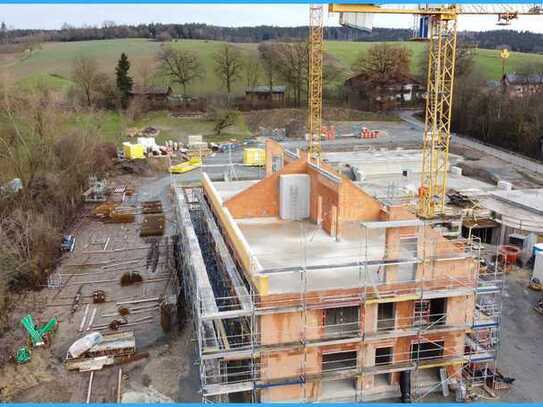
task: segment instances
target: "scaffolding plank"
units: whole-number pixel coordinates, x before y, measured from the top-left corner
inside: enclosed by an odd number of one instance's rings
[[[203,386],[203,396],[211,396],[223,394],[227,394],[253,390],[254,386],[252,382],[246,382],[242,383],[222,384],[212,384]]]
[[[361,226],[364,228],[371,229],[394,228],[403,227],[414,227],[423,226],[425,223],[419,219],[410,219],[408,220],[381,221],[373,221],[361,222]]]

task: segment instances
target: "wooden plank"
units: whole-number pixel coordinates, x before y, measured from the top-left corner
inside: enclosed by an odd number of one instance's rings
[[[122,392],[121,388],[122,384],[122,368],[119,368],[118,372],[117,385],[117,393],[116,402],[119,403],[121,402],[121,396]]]
[[[159,301],[160,299],[160,297],[152,297],[154,298],[150,298],[138,300],[125,301],[121,302],[117,302],[116,305],[136,304],[146,302]]]
[[[90,374],[88,386],[86,400],[86,404],[89,404],[90,402],[92,387],[93,379],[94,375],[94,371],[91,371]]]
[[[91,328],[93,324],[97,311],[97,307],[94,307],[94,308],[89,319],[89,321],[87,325],[86,331],[89,331]]]
[[[85,308],[84,314],[80,324],[79,331],[79,332],[83,332],[86,319],[87,319],[87,316],[90,304],[87,304]]]

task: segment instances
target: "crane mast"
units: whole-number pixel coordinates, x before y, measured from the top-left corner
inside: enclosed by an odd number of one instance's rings
[[[309,64],[308,71],[308,120],[307,127],[308,129],[309,157],[317,162],[320,158],[321,150],[320,142],[322,121],[322,85],[324,44],[323,35],[323,6],[310,4],[310,13],[309,36],[308,40],[309,56],[308,60]]]
[[[424,218],[431,218],[444,213],[447,181],[448,163],[455,65],[457,22],[456,14],[438,15],[429,16],[428,71],[425,116],[425,125],[423,138],[421,180],[419,191],[418,210],[418,215]]]

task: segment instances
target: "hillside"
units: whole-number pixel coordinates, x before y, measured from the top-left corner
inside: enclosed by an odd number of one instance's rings
[[[121,53],[126,52],[132,65],[131,74],[138,80],[142,72],[156,65],[155,57],[160,47],[160,42],[143,39],[120,39],[112,40],[69,42],[45,42],[41,48],[28,57],[12,54],[0,53],[0,71],[3,77],[30,87],[38,82],[44,82],[58,90],[70,85],[69,79],[72,60],[79,55],[93,56],[98,60],[102,70],[113,75],[115,65]],[[189,91],[194,95],[208,95],[216,92],[221,86],[212,69],[212,55],[223,42],[204,40],[178,40],[171,43],[177,47],[189,48],[200,54],[206,71],[205,78],[191,85]],[[374,43],[342,41],[326,41],[326,50],[344,66],[346,72],[345,77],[349,74],[350,67],[360,52],[369,47]],[[478,49],[476,57],[476,66],[480,67],[488,79],[498,79],[501,73],[501,64],[497,50]],[[543,65],[543,55],[513,52],[507,63],[507,71],[514,71],[524,63],[531,62]],[[417,74],[420,57],[426,44],[415,42],[402,42],[413,51],[412,66],[413,73]],[[236,43],[245,55],[256,55],[258,45],[254,43],[241,44]],[[234,89],[234,93],[241,93],[245,85],[244,81],[238,81]],[[160,78],[155,78],[154,82],[160,82]]]

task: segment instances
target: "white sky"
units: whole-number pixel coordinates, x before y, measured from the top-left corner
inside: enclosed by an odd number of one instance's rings
[[[308,15],[308,4],[160,4],[28,4],[24,5],[0,4],[0,21],[5,21],[9,27],[20,28],[37,28],[54,29],[59,28],[65,23],[75,26],[99,26],[105,21],[113,21],[119,24],[158,23],[177,23],[194,22],[225,26],[248,26],[263,25],[290,26],[307,25]],[[522,17],[506,28],[495,26],[496,18],[492,16],[462,16],[459,20],[459,29],[478,31],[502,28],[543,32],[543,16]],[[373,26],[384,27],[411,28],[412,20],[411,16],[390,16],[376,15]],[[338,25],[337,14],[326,15],[326,25]]]

